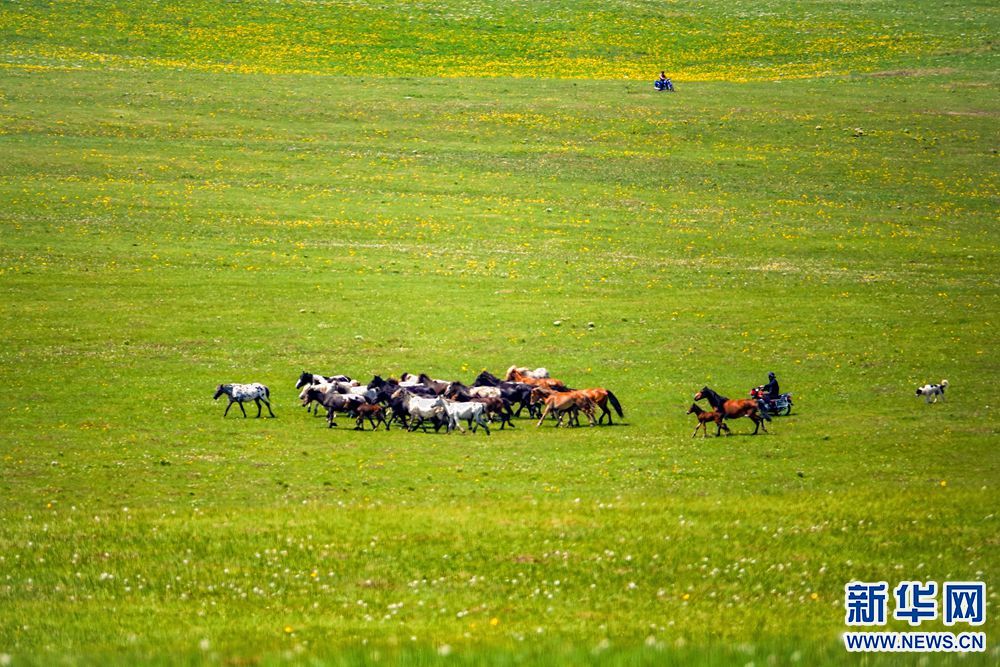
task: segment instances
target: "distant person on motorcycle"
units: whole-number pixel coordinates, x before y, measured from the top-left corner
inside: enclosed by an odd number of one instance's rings
[[[767,384],[763,385],[762,389],[764,397],[769,400],[773,400],[779,398],[780,394],[779,385],[774,372],[769,372],[768,377],[769,380]]]
[[[665,71],[661,71],[660,77],[654,82],[654,87],[659,91],[667,91],[672,92],[674,91],[674,87],[670,79],[665,75]]]

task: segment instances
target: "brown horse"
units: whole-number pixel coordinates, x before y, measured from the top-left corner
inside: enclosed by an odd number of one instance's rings
[[[602,424],[605,417],[607,416],[609,425],[613,425],[612,415],[608,407],[609,402],[620,418],[624,418],[623,410],[616,396],[610,391],[604,388],[597,387],[577,390],[587,396],[602,411],[597,423]],[[543,387],[537,387],[537,398],[532,401],[534,403],[542,402],[545,396],[552,394],[553,390]],[[578,415],[571,415],[573,419]]]
[[[389,430],[389,425],[385,418],[385,414],[383,409],[380,405],[364,403],[356,406],[350,416],[356,417],[356,425],[355,430],[364,430],[364,420],[366,419],[371,423],[373,431],[378,429],[378,424],[384,424],[387,430]]]
[[[523,374],[515,367],[511,367],[508,371],[506,377],[506,381],[517,382],[536,387],[542,387],[562,392],[569,391],[569,388],[560,380],[552,378],[536,378]]]
[[[536,387],[532,392],[532,401],[540,400],[544,402],[545,407],[536,426],[541,426],[545,418],[550,412],[558,416],[556,427],[560,426],[566,414],[570,413],[572,422],[573,416],[582,410],[587,416],[591,426],[596,425],[595,412],[595,403],[583,391],[552,391],[542,387]]]
[[[609,425],[613,425],[611,412],[608,408],[608,402],[613,407],[620,418],[624,418],[623,410],[617,398],[611,391],[600,387],[595,388],[581,389],[580,391],[587,395],[597,406],[601,408],[602,412],[598,420],[598,424],[603,423],[604,418],[607,417]]]
[[[699,429],[704,429],[704,437],[707,437],[707,426],[709,422],[715,423],[719,429],[723,429],[727,431],[727,435],[731,435],[731,431],[728,426],[724,423],[722,414],[717,411],[705,411],[695,403],[693,403],[686,414],[695,414],[699,422],[694,431],[691,437],[695,437]],[[719,434],[717,431],[717,438]]]
[[[757,402],[752,399],[730,399],[720,395],[706,386],[693,397],[695,401],[707,399],[713,409],[721,413],[724,419],[734,419],[742,417],[747,417],[755,423],[754,436],[761,427],[767,433],[764,421],[771,419],[765,412],[761,417]],[[721,431],[721,426],[717,431],[717,437]]]

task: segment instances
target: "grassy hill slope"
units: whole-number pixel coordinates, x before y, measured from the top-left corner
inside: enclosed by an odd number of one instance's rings
[[[997,569],[996,328],[998,305],[996,8],[918,3],[479,3],[475,12],[464,3],[81,3],[9,3],[0,10],[0,331],[0,653],[22,663],[399,661],[621,663],[857,663],[843,648],[845,582],[983,580],[992,589]],[[624,426],[559,430],[525,421],[490,436],[352,432],[345,418],[332,431],[296,406],[294,380],[303,369],[368,377],[413,371],[469,381],[484,367],[498,374],[514,363],[546,367],[573,386],[609,386],[625,405]],[[704,384],[737,398],[771,369],[795,396],[796,410],[756,438],[738,421],[730,438],[691,439],[690,398]],[[277,420],[226,418],[210,398],[216,383],[251,381],[271,386]],[[927,406],[912,390],[945,377],[952,383],[945,403]],[[992,596],[985,628],[990,650],[962,662],[995,662],[997,627]],[[677,94],[656,94],[649,81],[663,67],[676,77]]]

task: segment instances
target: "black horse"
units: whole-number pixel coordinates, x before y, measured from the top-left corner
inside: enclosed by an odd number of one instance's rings
[[[517,405],[514,415],[519,418],[523,409],[527,407],[529,414],[532,418],[537,417],[535,409],[531,402],[531,386],[523,383],[503,381],[487,371],[483,371],[474,379],[473,386],[487,386],[496,387],[501,390],[501,397],[509,402],[512,406]]]

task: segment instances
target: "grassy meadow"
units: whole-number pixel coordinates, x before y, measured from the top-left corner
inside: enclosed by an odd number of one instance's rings
[[[997,384],[999,104],[996,48],[1000,10],[988,2],[481,2],[359,2],[13,2],[0,4],[0,623],[0,665],[213,664],[913,664],[917,655],[860,656],[844,650],[844,584],[853,581],[986,581],[987,622],[987,644],[985,654],[926,656],[931,664],[995,664],[1000,655]],[[294,382],[302,370],[367,378],[410,371],[469,382],[484,368],[499,374],[511,365],[544,366],[572,386],[607,386],[622,400],[626,419],[613,427],[558,429],[524,420],[492,436],[353,431],[345,417],[334,430],[297,407]],[[703,384],[739,398],[774,370],[796,407],[754,438],[747,420],[731,421],[734,437],[694,439],[687,409]],[[219,382],[269,384],[277,419],[245,419],[210,399]],[[948,378],[947,401],[927,406],[914,388]],[[657,94],[650,82],[664,68],[678,92]]]

